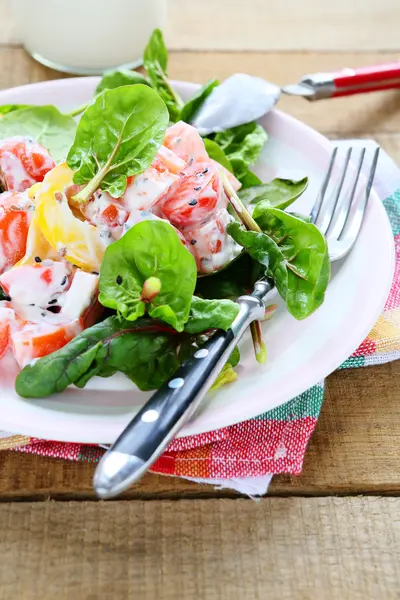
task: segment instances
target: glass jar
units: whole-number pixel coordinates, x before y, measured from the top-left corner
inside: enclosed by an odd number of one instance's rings
[[[13,13],[22,43],[29,54],[44,65],[62,71],[78,74],[100,74],[106,70],[122,66],[136,67],[141,64],[143,52],[152,30],[157,27],[162,28],[165,22],[165,0],[12,0]]]

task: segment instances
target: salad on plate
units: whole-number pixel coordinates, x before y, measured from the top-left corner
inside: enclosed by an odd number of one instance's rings
[[[238,313],[237,297],[251,291],[256,280],[268,275],[272,280],[294,318],[305,319],[322,303],[331,272],[325,238],[307,217],[290,211],[290,206],[307,188],[307,177],[297,181],[282,178],[262,183],[252,169],[267,140],[267,133],[256,121],[244,122],[243,113],[261,116],[259,108],[239,108],[243,90],[232,96],[236,83],[228,82],[229,97],[224,97],[224,82],[209,81],[185,104],[166,78],[168,58],[161,31],[154,31],[144,54],[145,75],[133,71],[119,70],[104,74],[92,101],[64,115],[54,106],[1,105],[0,111],[0,358],[11,352],[21,369],[14,384],[19,395],[29,398],[43,397],[64,391],[71,384],[82,388],[94,376],[109,377],[120,371],[142,390],[156,389],[217,329],[228,329]],[[241,115],[241,124],[223,130],[217,125],[222,101]],[[215,388],[234,381],[240,356],[235,349],[215,383]],[[253,323],[251,331],[257,361],[265,363],[266,355],[260,323]],[[266,308],[266,320],[273,315],[275,304]],[[253,78],[246,76],[250,100]],[[242,88],[243,76],[231,78]]]

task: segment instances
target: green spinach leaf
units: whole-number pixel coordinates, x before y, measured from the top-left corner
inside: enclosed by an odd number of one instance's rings
[[[85,202],[100,187],[108,192],[114,197],[121,197],[125,189],[127,177],[144,171],[151,163],[159,147],[163,141],[168,121],[168,112],[163,101],[151,87],[139,85],[125,86],[102,92],[83,114],[77,129],[75,139],[67,158],[68,165],[75,171],[74,183],[88,185],[74,197],[77,202]]]
[[[95,91],[96,96],[105,90],[114,89],[122,86],[139,84],[150,85],[150,84],[146,77],[139,72],[126,69],[118,69],[105,72]]]
[[[286,300],[287,288],[287,269],[285,260],[283,255],[277,244],[267,235],[253,231],[245,231],[238,222],[228,224],[228,233],[234,238],[236,242],[243,246],[252,258],[262,265],[265,274],[273,278],[276,286],[281,296]]]
[[[233,169],[231,164],[221,147],[214,141],[208,138],[204,138],[204,142],[206,151],[210,158],[211,158],[223,166],[228,170],[233,173]]]
[[[260,202],[266,202],[265,206],[277,208],[283,210],[293,203],[306,189],[308,185],[308,177],[298,180],[293,180],[281,178],[274,179],[270,182],[240,190],[239,197],[248,209],[253,210],[254,206]]]
[[[173,89],[168,80],[167,72],[168,56],[162,33],[159,29],[155,29],[152,34],[144,52],[143,63],[152,86],[158,93],[165,103],[168,109],[171,121],[177,121],[184,104],[180,97]]]
[[[221,147],[231,164],[235,175],[247,188],[250,184],[255,185],[254,181],[259,181],[253,173],[253,177],[249,176],[249,166],[256,162],[268,137],[262,126],[252,122],[216,134],[214,141]]]
[[[33,107],[21,109],[10,112],[0,119],[0,138],[19,136],[29,137],[34,139],[47,149],[56,162],[60,162],[66,158],[69,149],[74,139],[76,128],[76,122],[70,117],[62,114],[53,106],[36,106]]]
[[[107,247],[101,267],[99,285],[100,292],[99,301],[105,306],[116,310],[129,321],[134,321],[147,312],[151,317],[165,321],[178,331],[182,331],[188,318],[197,275],[196,265],[193,257],[183,245],[174,228],[168,223],[161,221],[144,221],[135,225],[119,240]]]
[[[260,185],[262,183],[259,177],[253,172],[249,170],[241,177],[241,190],[244,190],[249,187],[254,186]]]
[[[280,294],[285,300],[289,311],[295,318],[302,319],[310,315],[323,301],[330,274],[330,266],[327,245],[324,237],[314,224],[303,221],[278,209],[272,208],[266,208],[260,213],[258,204],[252,215],[263,231],[263,234],[250,231],[243,231],[238,223],[228,225],[228,231],[237,242],[246,248],[252,257],[260,262],[266,269],[266,273],[273,278]]]
[[[203,87],[199,89],[196,93],[189,101],[185,103],[181,110],[180,114],[179,119],[188,123],[190,123],[200,109],[204,102],[211,93],[215,87],[219,85],[219,80],[213,79],[206,83]]]
[[[217,390],[227,384],[232,383],[237,380],[238,376],[230,362],[228,361],[224,366],[222,370],[215,381],[210,390],[213,391]]]
[[[119,371],[125,374],[142,390],[157,389],[179,366],[178,352],[179,336],[161,324],[145,318],[133,323],[112,315],[105,320],[84,331],[61,349],[24,368],[17,376],[15,386],[17,393],[24,398],[38,398],[61,392],[72,384],[83,388],[92,376],[108,377]]]
[[[235,301],[240,295],[251,293],[254,283],[264,274],[260,264],[252,259],[247,253],[243,252],[240,256],[226,267],[209,276],[198,278],[195,293],[203,298],[216,299],[220,299],[227,298]]]
[[[184,328],[185,332],[193,335],[203,332],[209,329],[219,329],[228,330],[239,311],[239,305],[232,301],[227,299],[211,300],[204,299],[194,296],[191,304],[189,318]]]
[[[5,115],[15,111],[28,108],[32,108],[33,106],[32,105],[16,104],[9,104],[5,105],[1,105],[0,108],[0,115],[4,116]]]

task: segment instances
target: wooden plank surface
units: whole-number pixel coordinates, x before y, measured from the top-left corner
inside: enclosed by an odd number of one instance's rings
[[[354,369],[335,373],[328,379],[325,400],[317,428],[312,438],[306,456],[303,474],[299,477],[279,476],[274,478],[269,493],[276,495],[383,494],[400,494],[400,484],[398,425],[400,418],[400,361],[367,369]],[[52,498],[63,500],[70,499],[93,499],[92,481],[94,465],[69,462],[29,455],[2,452],[0,456],[0,500],[24,499],[45,500]],[[151,475],[147,475],[144,479],[125,494],[124,498],[141,499],[174,498],[188,497],[192,498],[234,496],[233,492],[174,478]]]
[[[132,598],[174,600],[178,598],[213,600],[291,600],[295,599],[398,600],[400,585],[400,498],[347,498],[285,499],[271,498],[256,502],[245,500],[217,500],[98,503],[14,503],[0,505],[0,597],[4,600],[55,600],[97,600],[110,600]]]
[[[318,0],[301,1],[297,0],[247,0],[245,4],[240,0],[204,0],[200,3],[186,0],[166,0],[168,18],[165,35],[171,49],[195,51],[201,50],[258,51],[287,50],[338,51],[400,50],[398,27],[400,20],[400,3],[395,0],[381,0],[377,2],[370,0],[339,0],[322,3]],[[0,0],[0,44],[20,44],[20,36],[12,21],[10,7],[11,0]],[[113,7],[117,11],[119,0],[114,0]],[[38,2],[38,19],[40,15],[40,2]]]

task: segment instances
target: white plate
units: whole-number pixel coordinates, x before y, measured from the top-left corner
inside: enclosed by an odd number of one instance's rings
[[[268,363],[262,367],[253,359],[251,343],[248,337],[241,344],[242,355],[238,381],[207,397],[195,418],[182,429],[180,435],[196,434],[236,423],[256,416],[286,402],[318,382],[338,367],[360,344],[369,332],[382,310],[390,288],[394,265],[393,237],[385,211],[376,194],[372,191],[370,204],[361,235],[353,251],[340,265],[336,265],[323,306],[309,318],[300,322],[291,317],[281,304],[273,319],[264,326],[264,333],[268,349]],[[0,429],[12,432],[56,440],[91,443],[113,442],[135,412],[150,394],[139,392],[124,376],[92,380],[84,390],[70,388],[61,395],[41,400],[24,400],[18,397],[13,388],[14,369],[9,361],[0,363]],[[293,207],[300,212],[307,212],[313,202],[327,165],[331,149],[328,140],[304,124],[278,111],[273,111],[261,121],[269,135],[269,141],[261,158],[257,171],[264,181],[278,175],[298,177],[307,174],[310,180],[309,190]],[[0,103],[55,104],[62,110],[68,110],[90,100],[98,78],[76,78],[30,85],[0,92]],[[197,88],[194,84],[177,83],[177,88],[186,98]]]

